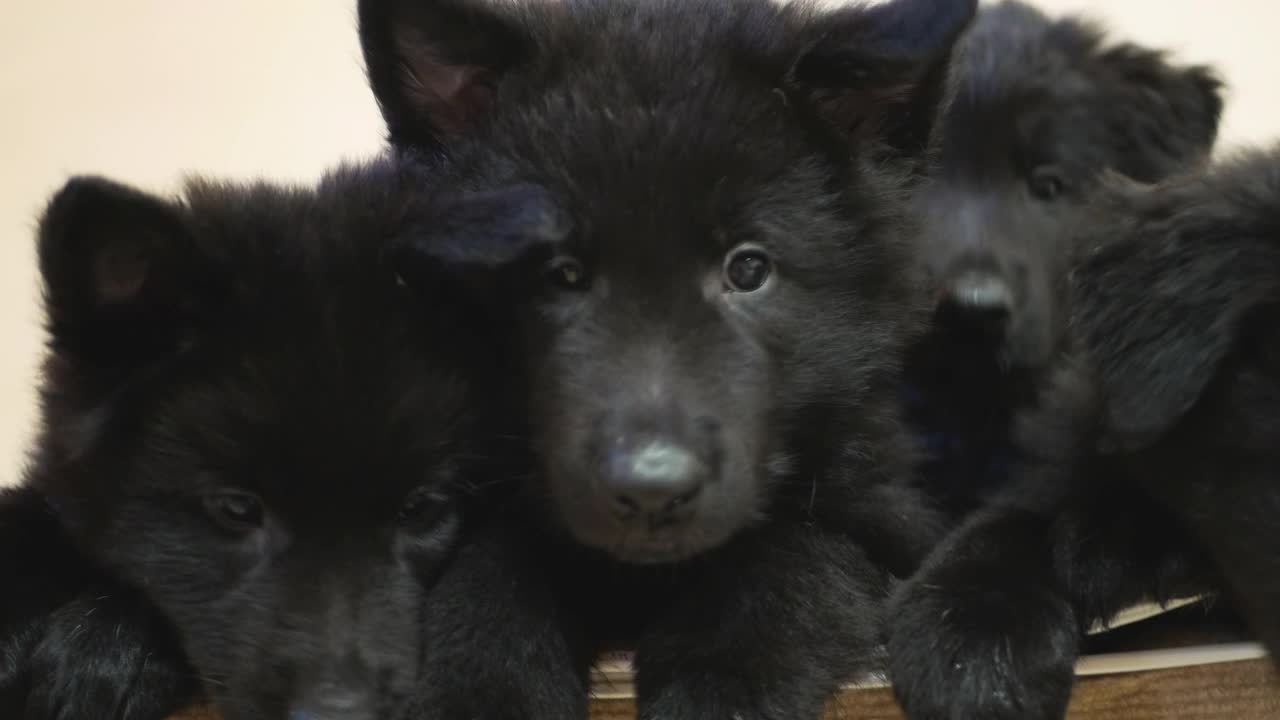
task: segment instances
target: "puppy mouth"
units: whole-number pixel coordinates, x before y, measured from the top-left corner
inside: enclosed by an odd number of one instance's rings
[[[677,529],[644,529],[632,526],[615,533],[610,544],[600,547],[616,559],[627,564],[644,565],[671,564],[686,561],[715,550],[731,540],[736,535],[736,529],[701,527],[695,525]]]
[[[696,545],[672,541],[667,542],[656,541],[634,542],[615,545],[609,548],[610,554],[618,560],[629,564],[644,565],[670,564],[686,560],[697,555],[707,548]]]
[[[717,524],[704,526],[695,521],[672,524],[652,523],[642,517],[630,520],[606,519],[593,515],[586,518],[579,517],[580,522],[574,522],[572,516],[563,518],[570,534],[579,544],[604,552],[614,559],[628,564],[643,565],[669,564],[684,561],[713,550],[727,542],[736,534],[737,527],[723,527]]]
[[[736,496],[722,497],[723,489],[710,487],[691,506],[664,511],[627,511],[605,494],[591,489],[591,475],[577,482],[553,485],[552,495],[557,524],[579,545],[599,551],[619,562],[636,565],[658,565],[679,563],[715,550],[728,542],[739,532],[759,520],[760,514],[755,508],[737,507],[746,501]],[[568,491],[576,485],[578,492]]]

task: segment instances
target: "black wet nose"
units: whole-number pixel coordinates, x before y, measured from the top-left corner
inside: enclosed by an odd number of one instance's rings
[[[954,328],[996,333],[1002,332],[1008,323],[1015,304],[1014,289],[1003,276],[993,271],[982,269],[962,271],[951,278],[940,288],[936,312],[943,323]]]
[[[949,281],[944,289],[946,300],[961,307],[984,311],[1008,312],[1014,301],[1014,293],[1008,282],[998,274],[983,270],[974,270],[961,273]]]
[[[687,446],[671,441],[655,439],[632,446],[620,446],[610,452],[604,479],[603,488],[615,513],[622,518],[630,518],[641,515],[657,515],[674,513],[688,508],[697,497],[709,478],[709,465]]]

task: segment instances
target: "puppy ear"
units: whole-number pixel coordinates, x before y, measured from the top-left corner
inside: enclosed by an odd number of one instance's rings
[[[52,353],[82,369],[105,372],[137,364],[177,341],[206,281],[191,269],[192,243],[179,208],[165,201],[105,179],[90,177],[71,178],[52,198],[40,222],[38,242],[39,263],[43,278],[48,329]]]
[[[478,273],[489,276],[539,252],[549,253],[556,243],[565,239],[569,231],[568,221],[556,208],[542,188],[527,183],[485,192],[459,193],[432,199],[388,250],[390,261],[403,281],[412,286],[426,288],[459,276]]]
[[[1170,64],[1163,53],[1126,44],[1101,50],[1096,57],[1102,83],[1099,110],[1105,116],[1117,160],[1115,170],[1142,182],[1152,182],[1195,166],[1208,159],[1216,140],[1223,106],[1222,83],[1210,68],[1202,66],[1179,67]]]
[[[531,52],[533,42],[499,4],[482,0],[359,0],[358,7],[359,32],[371,87],[387,122],[390,138],[395,145],[428,148],[439,148],[449,136],[462,132],[489,108],[504,72]]]
[[[851,7],[818,16],[809,31],[810,41],[791,67],[789,85],[817,106],[819,113],[857,142],[876,141],[909,155],[919,154],[926,148],[944,92],[953,46],[974,17],[977,0],[890,0],[879,5]]]
[[[1082,343],[1099,378],[1105,410],[1104,431],[1107,445],[1132,449],[1148,444],[1164,433],[1197,402],[1226,359],[1241,343],[1254,310],[1280,299],[1280,211],[1273,210],[1275,193],[1280,191],[1280,173],[1272,172],[1272,187],[1253,199],[1248,189],[1214,186],[1215,179],[1190,179],[1170,188],[1114,190],[1119,180],[1110,178],[1111,193],[1103,212],[1107,217],[1096,230],[1101,243],[1081,259],[1071,274],[1073,335]]]

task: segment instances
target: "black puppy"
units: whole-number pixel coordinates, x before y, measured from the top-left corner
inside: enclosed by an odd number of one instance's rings
[[[502,374],[484,369],[493,356],[480,315],[439,277],[428,295],[398,283],[382,252],[387,242],[447,233],[467,243],[520,222],[519,201],[508,193],[444,202],[424,197],[420,179],[407,179],[390,163],[334,171],[314,190],[190,182],[179,200],[160,199],[99,178],[74,178],[53,198],[40,226],[39,257],[45,284],[49,342],[43,388],[43,426],[26,487],[4,496],[3,547],[4,599],[3,713],[6,717],[159,719],[191,700],[201,685],[226,718],[321,720],[384,718],[409,694],[433,651],[422,642],[424,599],[460,528],[457,494],[496,467],[480,460],[494,453],[488,397],[500,391]],[[484,217],[485,231],[458,221]]]
[[[1135,602],[1228,591],[1273,652],[1278,645],[1276,611],[1280,588],[1273,579],[1280,559],[1280,539],[1274,519],[1280,496],[1273,442],[1280,389],[1273,328],[1280,267],[1276,244],[1280,203],[1280,165],[1274,152],[1226,164],[1203,175],[1184,175],[1147,189],[1129,180],[1107,182],[1091,205],[1090,219],[1078,226],[1081,257],[1069,275],[1067,353],[1054,363],[1036,403],[1016,416],[1015,439],[1024,454],[1007,489],[947,540],[896,596],[890,650],[896,691],[912,718],[954,717],[1057,718],[1065,711],[1080,631]]]
[[[913,458],[899,419],[897,371],[907,339],[927,320],[912,274],[908,173],[920,165],[953,42],[975,10],[971,0],[910,0],[825,12],[804,3],[651,0],[496,5],[478,0],[367,0],[360,4],[361,33],[372,85],[383,109],[394,145],[468,187],[485,188],[518,180],[543,187],[548,211],[539,242],[477,250],[474,262],[499,273],[519,312],[531,385],[531,415],[545,472],[514,521],[551,525],[543,539],[529,533],[486,550],[487,576],[471,561],[446,596],[483,598],[453,607],[436,631],[454,651],[422,704],[429,717],[582,718],[587,667],[603,645],[614,641],[636,643],[640,715],[647,718],[814,718],[836,685],[875,662],[880,606],[895,573],[908,573],[939,534],[938,518],[909,483]]]
[[[910,418],[932,447],[922,476],[954,512],[981,511],[934,554],[925,570],[897,594],[890,616],[891,677],[909,717],[1058,717],[1068,701],[1079,634],[1133,602],[1201,590],[1208,581],[1199,552],[1171,518],[1131,483],[1082,482],[1069,471],[1090,454],[1095,389],[1081,378],[1066,330],[1069,301],[1065,278],[1108,172],[1148,182],[1198,168],[1214,145],[1221,109],[1220,84],[1206,67],[1169,65],[1162,54],[1127,44],[1107,45],[1097,26],[1077,18],[1052,19],[1019,2],[986,6],[958,45],[947,112],[940,124],[932,182],[917,196],[927,221],[921,255],[930,270],[938,304],[931,332],[907,354]],[[1097,459],[1078,472],[1105,477],[1107,460]]]
[[[933,180],[918,196],[927,223],[919,252],[929,272],[937,307],[932,331],[908,352],[909,416],[925,435],[931,455],[924,470],[936,489],[962,510],[970,509],[1007,478],[1009,426],[1014,409],[1032,403],[1042,372],[1059,353],[1066,312],[1061,283],[1072,253],[1073,229],[1105,170],[1147,183],[1198,166],[1214,145],[1222,103],[1218,81],[1206,67],[1169,65],[1161,53],[1129,44],[1108,44],[1097,25],[1077,17],[1054,19],[1021,2],[1009,0],[984,7],[958,44],[950,84],[950,101],[938,128]]]
[[[1280,660],[1280,427],[1280,148],[1231,158],[1205,174],[1150,189],[1121,186],[1107,196],[1106,220],[1090,233],[1090,253],[1073,271],[1073,331],[1101,389],[1101,438],[1125,480],[1131,478],[1173,512],[1201,540],[1224,577],[1230,595],[1275,658]]]

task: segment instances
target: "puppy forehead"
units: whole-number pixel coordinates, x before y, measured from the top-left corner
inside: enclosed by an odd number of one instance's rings
[[[587,73],[600,77],[647,83],[656,86],[723,76],[723,68],[741,69],[745,60],[789,61],[793,50],[788,34],[806,13],[791,12],[768,0],[739,0],[729,13],[720,4],[677,0],[634,0],[601,3],[590,0],[575,0],[547,7],[548,13],[528,13],[523,16],[527,33],[543,39],[547,48],[564,47],[562,53],[551,52],[547,55],[557,70],[584,68]]]
[[[845,180],[851,183],[853,168],[800,143],[781,140],[779,135],[753,142],[715,136],[700,140],[696,137],[674,140],[669,152],[658,146],[602,144],[592,157],[567,151],[565,162],[546,162],[546,148],[531,162],[526,160],[524,173],[552,190],[557,208],[541,235],[584,243],[606,252],[633,253],[653,257],[653,250],[708,252],[726,249],[749,239],[766,242],[773,236],[794,236],[799,220],[835,214]]]
[[[427,354],[378,343],[364,336],[307,338],[284,330],[265,346],[273,351],[231,348],[220,358],[208,359],[161,390],[149,424],[148,448],[153,460],[176,463],[176,473],[193,473],[196,482],[289,490],[321,481],[334,492],[375,493],[383,488],[394,494],[439,475],[447,475],[466,430],[469,388],[461,372]],[[370,316],[365,322],[377,325],[379,318]]]
[[[764,202],[793,179],[788,166],[812,164],[808,151],[790,148],[779,138],[737,141],[716,136],[703,141],[686,130],[674,130],[660,138],[646,138],[642,131],[606,139],[590,132],[567,132],[583,139],[579,143],[558,139],[559,147],[538,143],[519,158],[520,174],[546,186],[556,195],[558,206],[567,213],[575,231],[595,231],[613,234],[678,232],[693,228],[704,232],[739,220],[752,206]],[[546,238],[566,229],[552,213],[540,234]]]
[[[1000,111],[1016,112],[1025,107],[1055,107],[1065,111],[1096,96],[1099,91],[1095,65],[1095,52],[1101,40],[1098,30],[1087,23],[1074,18],[1052,19],[1037,9],[1019,2],[1007,1],[982,10],[958,46],[953,69],[958,100],[962,106],[970,104],[994,116]]]
[[[1048,87],[1029,77],[1024,83],[1003,88],[985,87],[958,95],[940,131],[942,142],[942,174],[979,174],[991,179],[1007,180],[1023,176],[1039,165],[1052,164],[1069,176],[1088,175],[1096,172],[1106,161],[1108,124],[1102,119],[1095,94],[1087,88],[1072,89],[1069,82],[1060,87]]]
[[[669,207],[697,205],[711,191],[781,173],[815,150],[806,137],[814,123],[800,117],[803,111],[783,91],[762,78],[721,70],[702,78],[697,69],[660,76],[647,61],[637,64],[645,71],[630,73],[618,69],[624,64],[611,57],[599,71],[582,62],[541,82],[535,79],[518,96],[510,98],[474,150],[480,163],[492,163],[494,155],[507,157],[518,173],[534,177],[551,186],[567,186],[599,202],[615,197]]]

